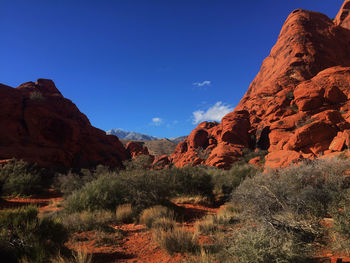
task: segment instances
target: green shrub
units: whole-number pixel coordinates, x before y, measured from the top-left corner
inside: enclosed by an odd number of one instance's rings
[[[70,171],[66,174],[56,174],[54,181],[54,185],[53,183],[54,188],[59,190],[66,195],[70,195],[73,191],[81,189],[85,184],[95,180],[100,177],[109,175],[113,172],[107,167],[100,165],[98,165],[95,170],[81,169],[79,172],[75,173],[71,171]]]
[[[231,238],[226,239],[226,248],[227,254],[223,250],[221,257],[224,259],[220,262],[258,263],[275,262],[281,263],[300,262],[310,262],[310,252],[304,244],[301,244],[298,239],[291,233],[277,230],[271,227],[259,225],[260,226],[242,228],[237,230],[232,233]]]
[[[346,253],[350,253],[350,189],[347,189],[344,193],[344,198],[337,203],[333,208],[331,212],[333,216],[334,221],[332,229],[330,230],[333,241],[332,246],[333,250],[340,250]]]
[[[145,209],[141,214],[139,220],[141,224],[145,224],[148,228],[152,228],[152,226],[155,220],[159,218],[174,218],[174,213],[166,207],[158,205],[156,206]]]
[[[128,190],[123,182],[116,177],[104,176],[86,184],[80,189],[73,191],[71,195],[67,196],[66,200],[64,201],[64,205],[65,209],[69,212],[80,212],[86,210],[105,210],[103,209],[113,210],[119,205],[125,202],[125,199],[128,194]]]
[[[158,229],[154,230],[154,234],[153,235],[155,240],[165,251],[171,255],[175,253],[195,253],[199,251],[199,247],[196,235],[187,231],[182,228],[177,228],[167,231],[161,230],[163,229]]]
[[[232,194],[232,199],[239,208],[234,216],[242,223],[252,227],[246,227],[231,234],[226,234],[224,239],[229,253],[221,256],[229,258],[228,262],[308,262],[310,253],[315,252],[319,243],[324,239],[326,232],[320,224],[321,219],[334,212],[334,207],[339,208],[341,203],[346,199],[346,194],[349,183],[344,174],[350,167],[350,161],[337,158],[304,162],[300,165],[264,173],[244,180]],[[342,232],[346,237],[347,229],[346,222],[348,218],[345,213],[341,216],[335,218],[335,228],[340,223],[339,233]]]
[[[343,175],[346,170],[350,169],[350,160],[333,159],[331,160],[319,160],[284,169],[281,169],[275,172],[266,173],[252,178],[247,178],[237,189],[233,195],[233,200],[239,203],[241,207],[246,207],[245,212],[255,218],[259,217],[270,218],[275,214],[281,211],[290,211],[297,214],[314,217],[325,217],[328,213],[329,207],[342,198],[342,193],[346,184],[346,180]]]
[[[183,196],[181,195],[194,196],[199,195],[205,197],[209,199],[213,199],[213,184],[211,175],[208,174],[206,169],[199,167],[185,167],[183,168],[174,168],[163,171],[165,175],[168,187],[171,191],[173,196]]]
[[[237,188],[246,178],[251,178],[260,172],[255,166],[248,164],[233,164],[230,170],[210,169],[209,168],[208,173],[212,175],[213,181],[215,188],[216,192],[224,194],[223,200],[228,200],[233,190]]]
[[[69,174],[58,174],[55,179],[54,185],[55,189],[57,189],[61,191],[63,193],[67,195],[71,194],[74,190],[80,189],[84,184],[83,181],[79,175],[71,172],[67,173]]]
[[[15,258],[18,260],[25,260],[29,262],[47,262],[48,258],[63,248],[63,244],[67,239],[67,232],[61,223],[56,220],[54,220],[47,218],[40,219],[37,217],[38,213],[37,208],[32,207],[10,210],[6,210],[0,211],[0,226],[1,224],[0,241],[1,255],[10,258]]]
[[[80,188],[73,191],[66,199],[64,207],[70,212],[77,212],[85,210],[92,210],[105,209],[114,210],[118,206],[126,203],[131,204],[136,213],[141,211],[146,208],[156,205],[165,205],[169,203],[170,198],[183,195],[200,196],[212,201],[213,199],[213,185],[211,181],[211,176],[206,173],[205,169],[201,168],[176,168],[161,171],[136,169],[134,170],[127,170],[116,172],[105,172],[101,175],[97,176],[95,180],[86,183]],[[76,188],[74,180],[74,175],[70,175],[73,179],[72,188]],[[69,185],[69,176],[63,180]],[[78,183],[80,179],[76,178]]]
[[[37,165],[30,164],[21,160],[12,159],[12,160],[0,168],[0,193],[7,195],[29,195],[36,194],[41,192],[43,187],[43,180],[41,171],[35,166]]]
[[[131,204],[137,213],[148,207],[156,205],[168,203],[172,193],[165,177],[161,172],[157,171],[134,170],[132,171],[122,171],[118,173],[112,173],[100,177],[93,181],[86,184],[80,189],[73,191],[71,195],[69,195],[64,203],[68,212],[77,212],[85,210],[95,210],[102,209],[115,210],[117,206],[127,203]]]
[[[25,162],[21,160],[12,159],[12,160],[0,168],[0,181],[1,193],[5,195],[29,195],[36,194],[41,192],[43,187],[43,180],[41,171],[34,165]]]
[[[123,164],[126,170],[130,171],[135,170],[142,170],[149,169],[152,167],[152,163],[153,161],[150,155],[140,155],[130,160],[124,161]]]
[[[128,194],[125,197],[125,203],[131,203],[136,212],[139,212],[146,208],[157,205],[161,205],[168,204],[172,193],[170,187],[167,182],[165,175],[162,171],[154,171],[137,170],[133,171],[124,171],[119,173],[118,178],[123,181],[124,187],[128,190]]]

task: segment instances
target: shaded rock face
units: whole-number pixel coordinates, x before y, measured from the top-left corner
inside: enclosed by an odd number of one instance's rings
[[[30,162],[35,162],[42,166],[53,167],[92,167],[98,164],[120,167],[122,166],[122,161],[130,158],[129,154],[116,136],[106,135],[105,132],[94,127],[90,123],[87,117],[68,99],[64,98],[51,80],[40,79],[36,82],[27,82],[15,88],[0,84],[0,160],[12,158],[23,159]]]
[[[340,151],[349,146],[350,118],[350,0],[346,0],[334,21],[320,13],[298,9],[291,13],[283,26],[278,39],[270,54],[264,61],[258,74],[249,87],[247,92],[233,112],[225,116],[220,124],[201,123],[184,142],[180,143],[171,157],[173,162],[177,166],[204,164],[228,169],[236,159],[241,155],[244,148],[268,150],[265,166],[274,168],[286,166],[292,163],[305,158],[310,159]]]
[[[129,153],[132,158],[134,158],[141,155],[150,155],[147,147],[142,145],[139,143],[132,141],[131,141],[126,144],[126,149],[128,153]]]

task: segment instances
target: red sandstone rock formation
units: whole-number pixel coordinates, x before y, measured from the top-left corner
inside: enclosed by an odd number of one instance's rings
[[[350,122],[350,0],[346,0],[334,21],[323,14],[299,9],[292,12],[283,26],[278,39],[269,56],[265,59],[259,72],[249,87],[247,92],[233,112],[225,116],[220,124],[208,122],[201,123],[197,127],[184,142],[180,143],[171,157],[173,163],[177,166],[204,164],[228,169],[241,155],[244,148],[268,150],[265,166],[274,168],[288,165],[304,158],[312,159],[322,155],[340,151],[349,146]]]
[[[147,147],[142,145],[139,143],[133,141],[129,141],[126,145],[126,149],[129,153],[132,158],[134,158],[140,155],[150,155]]]
[[[86,116],[80,112],[78,108],[69,100],[63,97],[51,80],[40,79],[35,83],[31,82],[25,83],[16,88],[12,88],[8,86],[0,84],[0,160],[12,158],[23,159],[30,162],[35,162],[42,166],[85,167],[92,167],[98,164],[102,164],[110,166],[121,166],[123,160],[129,159],[130,156],[116,136],[106,135],[104,131],[98,129],[92,126]]]
[[[160,155],[162,156],[155,157],[155,158],[152,165],[153,167],[153,169],[166,169],[170,167],[171,162],[168,156],[166,155]]]

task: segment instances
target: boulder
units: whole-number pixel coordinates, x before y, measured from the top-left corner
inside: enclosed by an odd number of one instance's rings
[[[126,149],[129,154],[132,158],[134,158],[141,155],[150,155],[147,147],[142,145],[142,144],[137,142],[131,141],[129,141],[126,145]]]

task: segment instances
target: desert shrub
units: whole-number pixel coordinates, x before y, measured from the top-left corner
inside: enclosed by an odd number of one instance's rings
[[[335,250],[340,250],[350,254],[350,196],[350,189],[347,189],[344,193],[344,198],[339,201],[338,203],[333,206],[331,213],[333,216],[334,221],[332,229],[330,230],[332,239],[332,248]]]
[[[263,217],[268,218],[281,211],[290,211],[297,214],[314,217],[325,217],[328,213],[329,207],[342,198],[342,193],[346,184],[346,180],[343,175],[345,171],[350,168],[350,162],[346,160],[334,159],[330,160],[319,160],[272,172],[246,179],[237,189],[234,193],[233,199],[246,207],[245,212],[254,217]]]
[[[97,179],[86,184],[82,188],[72,192],[72,194],[68,196],[65,202],[65,206],[69,212],[77,212],[85,210],[93,210],[104,209],[115,210],[118,205],[128,203],[132,205],[136,213],[141,211],[146,208],[156,205],[166,204],[171,196],[172,192],[165,176],[161,171],[134,170],[132,171],[121,171],[118,173],[112,173],[98,177]]]
[[[55,189],[57,189],[61,191],[63,193],[67,195],[71,194],[74,190],[80,189],[84,184],[81,178],[78,174],[72,173],[71,171],[67,174],[58,174],[55,179],[54,185]]]
[[[153,229],[160,229],[164,231],[166,231],[173,230],[176,226],[176,221],[174,219],[166,217],[159,217],[161,218],[157,218],[153,221],[152,226]]]
[[[281,263],[298,262],[310,262],[310,252],[304,244],[301,244],[298,239],[291,233],[277,230],[266,225],[260,225],[258,226],[252,226],[243,228],[233,231],[232,235],[226,241],[226,249],[221,252],[221,262],[254,263],[277,262]]]
[[[139,220],[141,224],[145,224],[148,228],[151,228],[155,220],[159,218],[174,218],[174,212],[172,211],[168,208],[163,206],[158,205],[153,207],[148,208],[143,211],[142,212]]]
[[[213,197],[213,188],[212,177],[207,173],[206,169],[199,167],[185,167],[183,168],[174,168],[164,171],[166,178],[168,186],[172,192],[172,196],[184,195],[191,196],[199,195],[212,199]]]
[[[194,253],[198,251],[199,247],[197,239],[197,236],[189,232],[182,228],[174,228],[173,230],[165,231],[158,229],[154,230],[153,236],[155,240],[160,246],[164,250],[171,255],[175,253]]]
[[[131,204],[122,204],[124,205],[119,205],[116,209],[116,218],[117,222],[124,223],[129,223],[133,222],[134,218],[134,212]]]
[[[70,195],[73,191],[81,189],[85,184],[95,180],[100,177],[109,175],[113,172],[109,168],[102,165],[98,165],[94,170],[84,169],[79,170],[81,171],[75,172],[70,171],[67,173],[60,173],[55,176],[53,185],[55,189],[59,190],[66,195]]]
[[[214,215],[208,215],[201,220],[196,222],[195,225],[195,229],[196,233],[207,234],[211,234],[216,232],[217,230],[218,232],[218,220],[216,216]]]
[[[333,159],[325,160],[308,161],[300,165],[261,174],[244,180],[232,194],[232,199],[239,209],[234,212],[234,218],[248,226],[255,227],[246,227],[231,235],[225,234],[229,253],[225,256],[230,258],[229,262],[307,262],[309,255],[323,239],[326,233],[320,224],[320,219],[327,217],[334,207],[338,208],[340,202],[344,199],[349,183],[344,174],[350,167],[350,160]],[[341,231],[347,232],[345,224]]]
[[[63,245],[67,238],[67,232],[61,223],[56,220],[53,220],[48,218],[38,219],[38,209],[31,207],[11,210],[6,210],[0,211],[0,222],[1,228],[0,237],[1,259],[10,258],[18,260],[25,260],[28,262],[46,262],[50,256],[56,253],[61,249],[63,249]]]
[[[36,165],[30,164],[22,160],[13,159],[2,167],[0,167],[0,183],[1,193],[5,195],[29,195],[36,194],[41,192],[43,187],[43,179],[42,172]]]
[[[128,195],[125,196],[126,203],[131,203],[136,212],[140,212],[144,209],[153,206],[158,205],[162,205],[167,204],[171,196],[171,191],[170,186],[167,182],[166,178],[162,172],[163,171],[156,171],[137,170],[133,171],[124,171],[119,173],[118,177],[123,181],[124,187],[128,189]]]
[[[128,190],[121,180],[118,180],[118,178],[109,176],[103,176],[91,182],[90,182],[85,185],[80,189],[73,191],[71,195],[67,196],[67,197],[64,203],[64,206],[68,212],[80,212],[86,210],[105,210],[103,209],[113,210],[119,205],[125,203],[124,199],[128,194]]]
[[[131,204],[136,214],[146,208],[156,205],[165,205],[169,203],[170,198],[183,195],[198,195],[206,198],[209,200],[213,200],[213,185],[211,181],[211,176],[207,174],[203,168],[185,168],[181,169],[175,168],[159,171],[143,170],[139,169],[105,173],[97,177],[94,181],[88,182],[81,188],[73,191],[66,199],[65,206],[69,212],[77,212],[85,210],[107,209],[114,210],[119,205],[127,203]]]
[[[130,171],[135,170],[142,170],[149,169],[152,167],[152,163],[153,161],[151,156],[147,155],[140,155],[130,160],[124,161],[123,164],[126,170]]]
[[[86,211],[68,214],[64,212],[59,212],[51,217],[58,219],[66,228],[68,230],[72,232],[81,232],[93,230],[98,230],[102,231],[109,232],[113,230],[111,224],[115,223],[116,219],[115,215],[111,211],[105,210],[98,210],[90,211],[86,210]]]
[[[228,200],[233,190],[237,188],[246,178],[251,178],[260,172],[255,166],[248,164],[233,164],[230,170],[208,169],[208,173],[212,175],[213,181],[215,187],[215,191],[224,195],[224,200]]]

